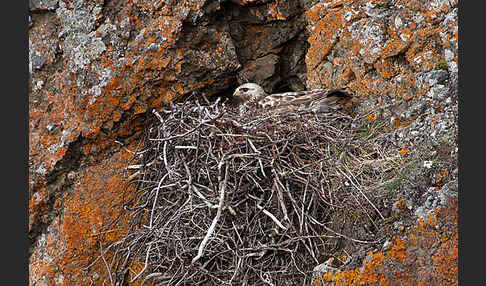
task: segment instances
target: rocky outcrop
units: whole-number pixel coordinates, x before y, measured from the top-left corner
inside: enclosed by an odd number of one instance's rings
[[[392,238],[384,243],[382,248],[378,250],[370,250],[365,254],[360,267],[343,270],[332,268],[326,265],[320,276],[314,281],[314,285],[403,285],[407,284],[418,285],[457,285],[458,270],[457,266],[458,262],[458,221],[457,182],[452,194],[444,196],[445,205],[432,211],[423,217],[418,219],[415,224],[401,235]]]
[[[325,1],[255,0],[214,1],[210,0],[154,1],[62,0],[44,1],[30,0],[29,5],[29,191],[30,285],[71,285],[98,284],[110,280],[103,259],[110,260],[109,246],[131,227],[129,214],[124,207],[125,200],[136,188],[126,182],[125,167],[141,146],[137,146],[150,109],[161,109],[165,103],[182,96],[226,94],[239,83],[251,81],[261,84],[268,92],[347,86],[359,97],[359,112],[365,114],[363,125],[386,121],[394,130],[397,149],[414,153],[414,146],[428,144],[446,170],[434,174],[442,185],[454,179],[457,129],[457,1],[447,0],[414,1],[388,0]],[[404,188],[400,195],[414,208],[419,209],[421,198],[409,198]],[[423,194],[431,185],[419,187]]]

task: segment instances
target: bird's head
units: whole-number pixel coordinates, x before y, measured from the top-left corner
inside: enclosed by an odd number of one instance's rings
[[[266,94],[263,88],[257,84],[253,83],[245,83],[237,88],[233,93],[233,97],[242,101],[249,102],[257,101],[259,99],[265,96]]]

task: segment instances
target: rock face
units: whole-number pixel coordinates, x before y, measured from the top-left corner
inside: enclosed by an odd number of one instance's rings
[[[457,149],[457,0],[412,1],[392,0],[299,1],[287,0],[238,0],[92,1],[74,0],[38,1],[30,0],[29,5],[30,18],[29,39],[29,191],[30,285],[72,285],[99,284],[110,279],[100,254],[108,260],[107,247],[129,228],[129,216],[122,205],[135,186],[126,184],[124,169],[134,152],[140,151],[139,140],[150,109],[158,109],[173,99],[194,94],[216,95],[227,92],[240,83],[251,81],[262,85],[267,92],[348,86],[359,98],[359,111],[368,114],[364,121],[386,120],[395,129],[397,147],[413,151],[416,144],[430,144],[439,160],[454,166]],[[450,172],[448,176],[437,174],[443,185],[458,176]],[[457,270],[440,275],[457,283]],[[457,255],[457,244],[450,247]]]

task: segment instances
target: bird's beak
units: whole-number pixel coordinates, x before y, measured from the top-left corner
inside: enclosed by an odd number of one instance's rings
[[[240,95],[238,90],[235,90],[233,94],[233,97],[239,97],[239,95]]]

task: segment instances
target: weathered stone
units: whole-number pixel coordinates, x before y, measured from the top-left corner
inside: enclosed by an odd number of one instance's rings
[[[55,23],[47,23],[39,26],[33,27],[31,32],[32,36],[29,39],[29,71],[31,74],[34,70],[38,70],[43,67],[45,63],[51,64],[55,62],[58,49],[58,45],[59,41],[55,34],[53,34],[56,30]]]
[[[29,235],[31,243],[29,267],[31,285],[69,285],[100,284],[109,280],[102,259],[94,260],[101,252],[100,247],[116,241],[129,225],[129,217],[123,211],[124,199],[133,192],[133,186],[126,185],[124,169],[130,160],[147,121],[146,113],[150,108],[163,109],[166,102],[200,91],[213,95],[233,87],[237,81],[257,81],[270,92],[282,89],[331,88],[344,86],[354,91],[362,111],[379,110],[380,117],[402,116],[407,129],[397,131],[394,143],[398,146],[420,144],[447,146],[446,151],[436,153],[452,161],[457,155],[455,136],[457,129],[457,1],[443,0],[428,1],[370,0],[350,1],[237,0],[227,1],[190,0],[146,1],[98,1],[30,0],[29,5],[30,14],[29,43]],[[412,240],[390,242],[388,254],[379,252],[363,264],[364,273],[375,273],[385,282],[382,270],[389,270],[388,266],[376,267],[380,255],[404,254],[400,247],[416,247]],[[356,271],[343,273],[359,282],[368,281],[372,275],[358,275]],[[435,207],[445,207],[440,197],[429,202],[427,213]],[[454,250],[453,240],[438,251]],[[429,235],[419,226],[414,233]],[[435,68],[442,62],[446,64],[447,70]],[[415,252],[406,252],[412,260]],[[139,265],[133,264],[133,269],[140,269]]]
[[[394,236],[392,240],[385,242],[382,250],[376,251],[368,251],[362,262],[362,266],[354,269],[326,269],[312,285],[381,285],[414,284],[418,281],[432,285],[436,283],[447,285],[457,285],[458,281],[457,270],[458,255],[457,198],[447,196],[445,205],[426,215],[410,228],[406,229],[398,222],[394,223],[404,233]]]
[[[268,79],[274,75],[276,71],[279,58],[280,57],[274,54],[270,54],[265,56],[264,56],[253,61],[250,61],[248,65],[243,69],[239,73],[238,78],[239,76],[239,81],[244,82],[254,82],[260,84],[265,88],[265,80]]]
[[[230,0],[231,2],[236,4],[241,5],[256,4],[262,4],[264,3],[271,2],[271,0]]]
[[[29,0],[29,9],[30,11],[43,10],[52,10],[56,9],[58,4],[58,0]]]
[[[425,89],[410,93],[414,88],[412,79],[414,72],[423,71],[430,71],[441,58],[445,58],[449,66],[454,66],[457,52],[457,45],[453,45],[454,49],[436,49],[442,45],[450,47],[450,42],[455,43],[457,38],[453,22],[457,23],[455,12],[455,3],[444,1],[432,6],[423,5],[417,2],[404,4],[400,2],[385,9],[390,1],[377,2],[373,1],[345,1],[343,6],[335,8],[326,3],[320,3],[315,5],[305,13],[307,17],[310,47],[306,57],[308,76],[307,86],[311,88],[324,87],[334,87],[343,83],[338,81],[340,75],[334,73],[337,67],[344,66],[339,72],[352,71],[356,79],[346,84],[363,95],[391,93],[406,97],[416,96],[426,93]],[[331,58],[336,56],[345,59],[345,62],[334,64]],[[423,21],[433,14],[435,20],[431,22]],[[394,25],[386,25],[391,21]],[[329,64],[333,65],[332,69]]]
[[[246,25],[240,23],[238,18],[231,25],[231,35],[236,40],[235,44],[238,50],[238,53],[242,61],[253,59],[266,54],[281,47],[281,45],[287,42],[298,34],[303,28],[303,22],[299,21],[285,22],[273,22],[268,24]]]
[[[305,87],[301,78],[305,68],[302,61],[307,46],[306,38],[301,36],[305,33],[305,24],[302,16],[303,10],[298,1],[267,1],[258,3],[262,5],[254,5],[241,7],[232,5],[228,6],[228,19],[231,36],[234,41],[240,63],[247,68],[241,71],[238,76],[239,83],[252,81],[253,76],[249,70],[255,68],[255,61],[270,54],[276,55],[279,57],[274,76],[263,80],[260,75],[256,80],[269,91],[273,91],[284,86]]]

